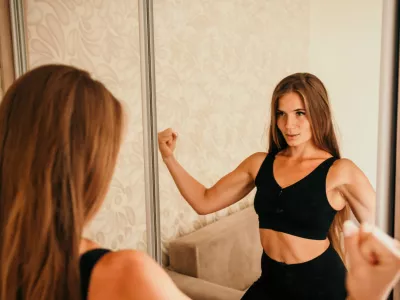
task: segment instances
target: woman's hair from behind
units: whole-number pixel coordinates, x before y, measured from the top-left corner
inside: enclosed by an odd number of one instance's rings
[[[296,73],[286,77],[280,81],[273,92],[271,104],[271,121],[269,129],[269,148],[268,152],[274,154],[288,147],[284,138],[277,126],[276,114],[280,98],[287,93],[297,93],[303,101],[311,128],[313,143],[320,149],[326,151],[336,158],[341,158],[340,152],[333,124],[331,110],[327,91],[323,83],[314,75],[307,73]],[[344,260],[344,253],[340,236],[343,231],[343,223],[350,217],[350,209],[347,203],[345,207],[336,215],[330,228],[328,236],[333,246]]]
[[[103,84],[95,80],[86,72],[70,66],[60,65],[47,65],[33,69],[15,81],[6,93],[0,105],[0,299],[33,299],[37,300],[58,299],[81,299],[79,263],[79,247],[84,226],[96,212],[103,202],[111,180],[120,147],[123,123],[123,110],[119,101],[107,90]]]

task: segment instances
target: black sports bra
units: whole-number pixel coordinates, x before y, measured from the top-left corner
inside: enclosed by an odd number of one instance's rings
[[[90,280],[93,269],[97,262],[106,254],[110,252],[110,250],[99,248],[98,249],[94,249],[87,252],[80,256],[80,268],[81,284],[81,288],[82,300],[86,300],[88,295]]]
[[[257,191],[255,195],[254,204],[255,209],[259,217],[259,228],[270,229],[309,239],[320,240],[326,239],[331,224],[337,211],[332,208],[328,201],[326,193],[326,179],[329,169],[337,158],[331,157],[323,162],[309,174],[306,177],[287,187],[281,188],[274,178],[273,171],[273,163],[276,155],[268,154],[261,166],[255,180]]]

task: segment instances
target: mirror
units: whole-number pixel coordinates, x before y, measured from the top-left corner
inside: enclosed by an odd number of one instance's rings
[[[375,190],[376,180],[379,85],[382,1],[287,1],[179,1],[154,1],[154,24],[158,131],[172,127],[178,134],[175,157],[188,173],[206,187],[210,187],[222,177],[232,171],[247,157],[253,153],[268,150],[268,129],[270,117],[270,106],[273,90],[280,80],[293,73],[306,72],[316,75],[327,88],[337,136],[342,156],[351,160],[361,169]],[[211,294],[215,296],[230,293],[232,299],[240,299],[244,292],[260,275],[260,261],[262,250],[259,240],[258,223],[253,206],[256,189],[237,203],[211,214],[199,215],[188,205],[179,192],[167,168],[160,157],[159,165],[160,199],[160,211],[164,265],[169,266],[179,284],[180,275],[188,276],[184,289],[201,299]],[[205,283],[216,284],[211,287]]]
[[[108,195],[102,208],[87,230],[85,235],[102,246],[113,250],[131,248],[145,251],[147,247],[146,234],[146,223],[142,129],[139,27],[138,2],[125,0],[109,1],[64,1],[60,0],[42,1],[28,0],[25,5],[27,41],[27,55],[30,69],[43,64],[56,63],[70,64],[88,71],[97,79],[104,83],[123,103],[127,116],[126,132],[118,162]]]

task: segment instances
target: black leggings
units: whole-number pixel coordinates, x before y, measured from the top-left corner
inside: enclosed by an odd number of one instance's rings
[[[296,264],[287,264],[276,261],[266,255],[263,250],[261,261],[261,265],[262,273],[260,278],[250,287],[242,298],[242,300],[256,300],[260,299],[275,300],[289,299],[304,300],[346,300],[346,294],[345,283],[346,269],[341,258],[331,245],[327,250],[319,256],[307,262]]]

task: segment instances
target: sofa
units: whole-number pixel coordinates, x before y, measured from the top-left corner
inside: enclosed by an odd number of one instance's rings
[[[240,299],[248,288],[261,274],[260,262],[262,251],[259,235],[258,224],[258,219],[253,206],[251,206],[187,235],[170,242],[169,253],[169,265],[166,271],[180,290],[193,300],[231,300]]]

